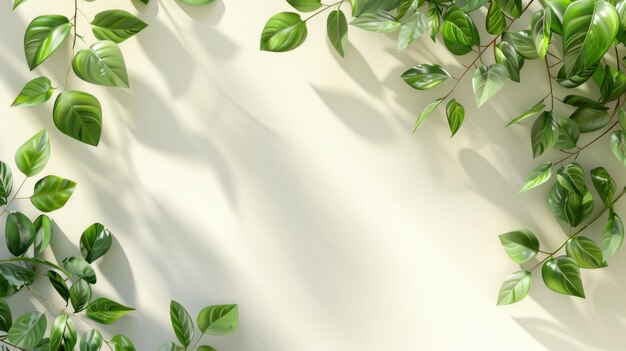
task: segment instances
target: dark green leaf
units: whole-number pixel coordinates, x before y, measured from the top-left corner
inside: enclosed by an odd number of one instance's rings
[[[578,226],[580,223],[589,218],[592,213],[594,205],[593,197],[589,191],[586,191],[581,195],[571,192],[566,189],[557,182],[555,182],[550,191],[548,199],[548,203],[551,210],[554,215],[565,222],[574,227]]]
[[[593,240],[583,236],[577,236],[568,240],[565,247],[568,256],[574,259],[579,267],[588,269],[601,268],[606,267],[607,265],[603,258],[602,252]]]
[[[102,40],[91,45],[89,49],[82,50],[76,53],[72,61],[72,67],[76,75],[80,78],[90,83],[105,86],[129,88],[129,83],[125,63],[121,51],[115,42],[108,40]]]
[[[172,300],[170,304],[170,317],[172,326],[174,330],[176,336],[180,343],[187,348],[191,343],[193,339],[194,331],[194,326],[192,318],[184,307],[176,301]]]
[[[307,28],[305,23],[298,14],[290,12],[283,12],[273,16],[266,24],[262,32],[260,48],[265,51],[280,52],[289,51],[294,49],[301,45],[305,40],[307,36]]]
[[[100,297],[91,302],[87,308],[86,313],[87,317],[101,324],[111,324],[132,311],[134,311],[134,309],[120,304],[109,299]]]
[[[65,280],[61,275],[54,271],[50,270],[50,271],[46,272],[50,282],[53,287],[66,303],[70,298],[70,292]]]
[[[580,129],[577,123],[571,119],[558,117],[559,131],[559,136],[556,145],[559,149],[566,150],[575,148],[578,140],[580,136]]]
[[[37,311],[32,311],[21,316],[16,320],[14,322],[8,333],[8,340],[14,345],[26,349],[35,348],[42,339],[46,330],[47,322],[45,315]]]
[[[523,263],[527,262],[536,256],[539,248],[539,243],[534,233],[528,229],[522,229],[502,234],[499,236],[501,243],[510,259],[516,263]]]
[[[5,279],[12,285],[17,287],[22,286],[26,286],[31,285],[35,280],[35,270],[21,266],[16,264],[8,263],[0,263],[0,273],[4,279]]]
[[[85,333],[81,336],[80,345],[80,351],[99,351],[103,344],[103,338],[100,332],[96,329],[92,329]]]
[[[597,167],[590,171],[592,181],[595,188],[602,200],[605,207],[610,207],[614,197],[616,189],[616,183],[605,168],[601,167]]]
[[[7,204],[8,198],[13,188],[13,178],[11,170],[7,164],[1,161],[0,162],[0,206]]]
[[[88,262],[81,257],[69,257],[63,260],[63,264],[66,270],[72,274],[78,277],[83,279],[87,282],[91,284],[96,284],[96,276],[95,272]]]
[[[505,30],[506,26],[506,20],[503,12],[500,7],[498,0],[492,0],[489,7],[486,18],[486,26],[487,32],[493,35],[499,35]]]
[[[542,276],[545,283],[548,288],[558,293],[584,298],[585,294],[580,276],[579,268],[574,259],[566,256],[560,256],[556,258],[550,258],[543,264],[542,271]]]
[[[550,27],[553,32],[560,36],[563,34],[562,27],[565,9],[571,4],[572,0],[544,0],[545,6],[550,8],[551,16],[551,25]]]
[[[65,205],[73,193],[76,187],[76,183],[70,180],[51,175],[50,175],[43,178],[36,183],[34,189],[34,193],[30,198],[31,203],[39,210],[45,212],[50,212],[59,209]]]
[[[579,195],[583,194],[587,189],[585,182],[584,169],[577,163],[571,163],[559,169],[557,175],[557,180],[559,184],[567,190],[575,193]]]
[[[460,6],[462,10],[463,10],[468,13],[472,12],[480,8],[485,5],[488,1],[489,0],[457,0],[456,5]]]
[[[123,335],[119,334],[116,334],[111,340],[112,343],[115,344],[115,351],[136,351],[136,350],[133,344],[129,338]]]
[[[88,227],[83,233],[80,239],[80,250],[82,255],[89,264],[93,262],[102,256],[110,249],[112,242],[112,237],[110,232],[100,223],[95,223]]]
[[[52,95],[55,89],[52,87],[50,79],[46,77],[37,77],[28,82],[14,100],[11,106],[32,106],[41,104],[47,101]]]
[[[456,55],[464,55],[471,51],[472,45],[480,45],[480,37],[472,18],[456,5],[451,5],[446,11],[443,16],[442,35],[444,43],[450,52]]]
[[[26,252],[33,243],[35,239],[35,229],[29,218],[20,212],[11,212],[7,217],[5,225],[5,237],[8,250],[15,256],[20,256]]]
[[[525,180],[524,184],[519,192],[520,194],[536,187],[544,183],[550,179],[552,174],[552,162],[548,161],[548,162],[543,163],[536,167],[529,175]]]
[[[522,56],[527,59],[534,59],[538,58],[538,54],[530,30],[523,30],[521,31],[506,31],[503,36],[503,40],[507,41],[513,44],[518,53]]]
[[[197,348],[197,351],[217,351],[216,349],[210,346],[206,345],[202,345]]]
[[[451,99],[447,105],[446,110],[448,122],[450,129],[451,133],[451,137],[454,136],[461,126],[464,120],[464,116],[465,112],[464,107],[454,99]]]
[[[91,288],[88,282],[83,279],[79,279],[72,285],[69,291],[70,300],[75,313],[79,312],[83,310],[90,304],[92,296]]]
[[[345,49],[348,41],[348,26],[346,18],[344,13],[340,10],[331,11],[327,19],[327,32],[329,40],[340,56],[344,57],[345,53]]]
[[[497,305],[507,305],[515,303],[527,296],[530,288],[531,280],[531,273],[528,271],[518,271],[508,276],[503,283],[500,289],[498,296]]]
[[[596,101],[586,97],[578,95],[567,95],[562,101],[566,104],[573,106],[580,107],[585,107],[590,108],[596,110],[603,110],[609,109],[600,103]]]
[[[5,300],[1,299],[0,300],[0,331],[7,332],[9,331],[12,325],[12,314],[10,308],[8,304]]]
[[[534,122],[531,130],[531,134],[533,157],[535,158],[543,154],[547,150],[556,144],[559,134],[558,117],[552,112],[544,111]]]
[[[65,91],[58,96],[54,104],[53,115],[54,122],[57,128],[66,135],[90,145],[97,146],[100,140],[102,125],[102,111],[100,103],[94,96],[84,92],[76,91]]]
[[[35,254],[40,254],[44,252],[49,245],[52,237],[52,221],[48,216],[44,215],[39,215],[36,219],[33,224],[36,233],[34,245],[35,245]]]
[[[62,314],[56,318],[51,328],[50,335],[50,351],[58,351],[73,350],[77,342],[77,332],[73,321],[68,315]]]
[[[517,18],[521,16],[522,10],[522,0],[500,0],[501,6],[503,10],[508,16]]]
[[[18,149],[15,154],[15,162],[19,170],[28,177],[34,176],[44,169],[50,157],[50,141],[46,129],[43,129],[35,135],[21,146]]]
[[[501,41],[495,46],[494,50],[494,54],[496,63],[504,65],[506,68],[509,79],[510,79],[516,82],[520,82],[520,72],[525,62],[524,58],[518,53],[514,46],[510,43],[505,41]]]
[[[66,39],[72,27],[67,18],[59,15],[45,15],[34,18],[27,28],[24,39],[24,47],[27,63],[31,71],[43,62],[54,53]]]
[[[91,24],[93,33],[96,38],[100,40],[109,40],[116,43],[120,43],[138,33],[142,30],[147,27],[147,24],[135,16],[128,12],[123,10],[116,9],[103,11],[97,14]]]
[[[226,305],[215,305],[206,307],[200,311],[197,317],[197,324],[201,332],[208,335],[214,335],[218,336],[231,334],[237,331],[238,327],[238,320],[239,316],[238,311],[238,305],[234,304],[230,304]]]
[[[421,64],[413,67],[402,74],[402,78],[407,84],[416,89],[421,90],[426,90],[435,87],[445,81],[450,75],[444,68],[437,64],[432,64],[428,63],[426,64]]]
[[[606,110],[596,110],[591,108],[585,107],[579,107],[571,114],[570,119],[574,120],[578,125],[581,133],[587,133],[595,131],[600,129],[607,125],[610,121],[610,117]]]

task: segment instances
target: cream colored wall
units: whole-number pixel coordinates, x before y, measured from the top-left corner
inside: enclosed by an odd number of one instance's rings
[[[547,248],[560,244],[565,236],[545,204],[546,188],[520,196],[515,194],[532,165],[527,125],[504,129],[505,122],[546,94],[542,65],[528,64],[521,86],[508,82],[505,91],[479,111],[474,107],[470,81],[463,81],[456,96],[467,107],[467,121],[452,141],[441,108],[414,136],[410,130],[419,110],[450,87],[419,93],[405,86],[398,76],[412,64],[443,61],[457,75],[468,58],[451,57],[424,37],[419,44],[397,56],[393,37],[350,29],[350,47],[344,60],[333,53],[324,36],[325,21],[322,17],[310,23],[310,38],[302,48],[289,54],[271,54],[258,51],[260,29],[272,14],[289,9],[283,1],[219,1],[208,8],[183,7],[172,0],[153,0],[146,9],[140,2],[100,1],[80,5],[89,18],[103,8],[117,7],[140,13],[150,25],[141,35],[122,44],[131,80],[131,90],[100,89],[71,78],[69,86],[96,94],[104,104],[104,131],[100,148],[87,147],[60,134],[51,123],[51,103],[35,108],[7,108],[24,83],[38,74],[50,75],[58,86],[65,76],[68,47],[30,74],[21,53],[23,30],[35,14],[59,12],[71,16],[72,1],[29,0],[12,14],[7,0],[0,11],[2,39],[0,94],[0,159],[11,160],[15,149],[43,126],[50,130],[54,150],[47,172],[77,180],[79,187],[69,204],[53,216],[66,237],[58,234],[53,244],[67,254],[87,225],[100,220],[115,233],[118,243],[99,265],[99,292],[136,307],[138,311],[109,330],[133,334],[139,350],[151,350],[173,336],[169,326],[168,302],[171,296],[195,312],[203,305],[238,302],[241,310],[241,331],[235,336],[209,340],[221,351],[536,350],[621,350],[626,340],[625,326],[626,254],[617,255],[606,270],[583,272],[587,301],[550,294],[535,275],[530,298],[515,306],[497,309],[494,302],[502,279],[518,267],[508,261],[497,240],[498,233],[526,226],[538,231]],[[607,155],[605,139],[580,159],[588,167],[597,166],[595,155]],[[611,158],[605,162],[615,176],[624,170]],[[79,32],[88,33],[87,23],[81,18]]]

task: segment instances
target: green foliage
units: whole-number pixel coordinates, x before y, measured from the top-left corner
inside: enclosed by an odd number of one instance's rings
[[[585,295],[580,275],[579,267],[573,258],[566,256],[559,256],[559,257],[547,259],[542,267],[542,277],[547,287],[552,290],[558,293],[584,298]]]
[[[129,83],[126,68],[122,53],[117,44],[109,40],[102,40],[91,45],[89,49],[85,49],[77,52],[72,61],[72,67],[76,75],[80,78],[92,84],[115,87],[129,88]]]
[[[531,279],[531,273],[528,271],[518,271],[508,276],[503,283],[498,294],[497,305],[506,305],[515,303],[527,296],[530,289]]]
[[[107,10],[101,12],[96,15],[91,23],[93,33],[96,38],[100,40],[109,40],[118,43],[122,42],[138,33],[148,26],[145,22],[128,12],[123,10]]]
[[[55,90],[52,86],[51,80],[46,77],[37,77],[28,82],[14,100],[11,106],[33,106],[41,104],[49,100]]]
[[[102,109],[100,103],[93,95],[79,91],[67,91],[60,94],[56,99],[53,110],[53,119],[56,126],[60,131],[69,136],[84,143],[94,146],[98,145],[101,137],[102,121]]]
[[[261,39],[261,49],[267,51],[280,52],[293,50],[302,44],[306,38],[308,33],[306,24],[298,14],[290,12],[284,12],[276,15],[271,18],[264,27]]]

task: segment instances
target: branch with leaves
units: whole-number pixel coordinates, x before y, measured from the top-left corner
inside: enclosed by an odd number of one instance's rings
[[[479,108],[501,91],[506,80],[520,83],[522,69],[527,61],[538,60],[545,68],[546,95],[526,111],[511,119],[507,127],[535,118],[529,133],[533,159],[543,157],[548,150],[557,149],[565,155],[557,161],[544,161],[535,167],[522,185],[520,194],[550,181],[557,174],[548,196],[548,207],[555,217],[569,226],[568,239],[554,251],[541,250],[538,239],[531,229],[522,229],[499,236],[506,252],[515,263],[526,264],[540,254],[545,256],[532,267],[511,274],[502,285],[497,302],[501,305],[517,302],[529,293],[532,271],[541,267],[543,281],[548,288],[562,294],[585,297],[579,269],[594,269],[606,267],[607,261],[621,247],[624,237],[623,223],[612,207],[624,194],[624,190],[615,196],[616,183],[604,167],[593,168],[587,177],[582,165],[576,162],[579,155],[589,147],[606,136],[610,136],[610,147],[617,160],[626,166],[626,113],[622,107],[626,99],[626,76],[620,61],[619,52],[626,42],[626,0],[542,0],[530,11],[533,0],[524,3],[520,0],[352,0],[324,6],[320,0],[286,0],[292,7],[301,12],[316,12],[303,21],[297,12],[284,12],[271,17],[261,33],[261,50],[279,52],[292,50],[303,44],[307,36],[307,20],[333,7],[327,18],[328,39],[339,54],[344,57],[348,36],[348,24],[342,5],[349,5],[353,19],[350,24],[361,29],[381,33],[398,32],[398,52],[412,45],[426,32],[435,43],[441,41],[450,53],[458,56],[473,55],[470,62],[460,74],[454,76],[438,63],[420,63],[407,70],[399,77],[415,90],[429,90],[453,81],[448,91],[423,108],[415,123],[414,133],[442,103],[447,102],[445,111],[452,137],[459,132],[465,118],[464,104],[453,96],[460,82],[470,75],[476,104]],[[605,218],[605,228],[598,243],[589,236],[580,235],[593,223]],[[483,45],[473,14],[477,11],[486,12],[484,27],[491,39]],[[589,178],[604,206],[594,217],[594,198],[586,185]],[[517,20],[528,16],[529,27],[521,30],[511,29]],[[592,139],[579,147],[579,142],[585,133]],[[564,248],[565,254],[557,256]]]

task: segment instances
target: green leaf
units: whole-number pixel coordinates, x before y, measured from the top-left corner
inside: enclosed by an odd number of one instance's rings
[[[574,88],[584,83],[590,79],[594,74],[598,66],[597,64],[584,71],[571,76],[567,76],[564,65],[563,67],[562,65],[557,74],[557,82],[562,86],[569,89]]]
[[[611,46],[619,28],[619,17],[616,10],[609,2],[601,0],[577,0],[568,6],[564,14],[563,25],[563,42],[564,68],[566,76],[571,76],[582,72],[599,62]]]
[[[52,236],[52,221],[47,215],[41,215],[36,218],[37,219],[33,222],[36,234],[35,239],[35,254],[42,254],[50,244]]]
[[[607,125],[610,121],[610,117],[606,110],[596,110],[591,108],[585,107],[579,107],[571,114],[570,119],[574,120],[578,125],[581,133],[587,133],[595,131],[600,129]]]
[[[559,136],[557,141],[556,146],[561,149],[566,150],[575,148],[578,140],[580,136],[580,129],[577,123],[571,119],[558,117],[559,131]]]
[[[579,268],[574,259],[566,256],[560,256],[556,258],[550,258],[543,264],[542,271],[542,276],[545,283],[548,288],[558,293],[585,298],[585,294],[580,276]]]
[[[116,334],[111,340],[111,342],[115,344],[115,351],[136,351],[136,350],[131,340],[127,337],[121,334]]]
[[[551,21],[552,17],[551,16],[549,7],[538,11],[532,16],[531,25],[531,33],[539,58],[545,58],[550,40],[551,36],[551,29],[550,31]]]
[[[100,40],[109,40],[116,43],[120,43],[138,33],[149,25],[147,24],[135,16],[128,12],[123,10],[116,9],[103,11],[97,14],[91,24],[92,30],[95,37]]]
[[[0,331],[7,332],[9,331],[12,325],[12,314],[10,308],[8,304],[4,299],[0,299]]]
[[[47,101],[52,95],[55,89],[52,87],[50,79],[46,77],[37,77],[28,82],[14,100],[11,106],[33,106],[41,104]]]
[[[508,16],[517,18],[521,16],[522,10],[522,0],[500,0],[501,6],[503,10]]]
[[[179,0],[183,3],[194,6],[203,6],[211,3],[215,1],[216,0]],[[148,2],[148,0],[140,0],[143,1]]]
[[[69,291],[70,300],[75,313],[79,312],[83,310],[90,304],[92,296],[92,291],[90,286],[88,282],[83,279],[79,279],[72,285]]]
[[[624,238],[624,228],[623,223],[619,217],[612,208],[610,208],[608,217],[607,222],[605,225],[603,233],[601,237],[601,246],[603,258],[605,260],[616,253],[621,246],[623,242]]]
[[[172,300],[170,304],[170,317],[173,328],[176,336],[180,343],[187,348],[191,343],[193,339],[194,331],[194,326],[192,318],[184,307],[176,301]]]
[[[14,10],[26,0],[14,0],[14,1],[13,5],[12,10]]]
[[[441,26],[441,12],[439,8],[433,3],[429,3],[428,16],[429,25],[430,29],[430,36],[433,42],[434,42]]]
[[[520,82],[520,72],[525,62],[524,58],[518,53],[514,46],[510,43],[505,41],[501,41],[495,46],[494,50],[494,54],[496,63],[506,66],[508,77],[512,80],[516,82]]]
[[[538,54],[530,30],[524,30],[520,31],[506,31],[503,36],[503,40],[512,43],[517,51],[520,55],[527,59],[534,59],[538,58]]]
[[[614,197],[616,189],[616,183],[605,168],[601,167],[597,167],[590,171],[592,181],[594,186],[596,190],[600,196],[605,207],[610,207]]]
[[[350,24],[365,30],[381,33],[387,33],[396,31],[400,28],[401,24],[395,17],[385,12],[380,11],[375,13],[367,13],[356,18]]]
[[[445,45],[450,52],[456,55],[464,55],[470,52],[473,45],[480,45],[480,37],[472,18],[456,5],[451,5],[446,11],[443,16],[442,35]]]
[[[117,44],[109,40],[102,40],[91,45],[89,49],[82,50],[76,53],[72,61],[72,67],[76,75],[80,78],[90,83],[105,86],[128,88],[129,84],[126,68],[122,53]]]
[[[500,289],[498,296],[497,305],[509,305],[518,302],[527,296],[530,288],[531,280],[531,273],[528,271],[518,271],[508,276],[503,283]]]
[[[297,10],[301,12],[311,12],[317,10],[322,7],[322,4],[320,0],[287,0],[288,3]]]
[[[454,136],[461,126],[464,120],[464,116],[465,112],[464,107],[454,99],[451,99],[447,105],[446,110],[448,122],[450,129],[451,133],[451,137]]]
[[[87,317],[101,324],[112,324],[125,315],[135,310],[134,309],[120,304],[109,299],[100,297],[91,302],[87,308],[86,313]]]
[[[273,16],[266,24],[262,32],[260,48],[265,51],[280,52],[290,51],[300,46],[305,40],[307,36],[307,31],[306,22],[302,21],[300,15],[290,12],[283,12]]]
[[[66,39],[72,27],[67,18],[60,15],[45,15],[34,18],[27,28],[24,39],[24,49],[27,62],[31,71],[36,67],[42,63],[56,51]]]
[[[404,17],[407,13],[412,13],[416,12],[418,8],[422,5],[421,0],[402,0],[398,6],[396,14],[396,18],[400,18]]]
[[[415,125],[413,132],[414,133],[423,122],[439,105],[443,100],[443,98],[439,98],[429,104],[422,112],[418,118]]]
[[[5,237],[8,250],[15,256],[20,256],[26,252],[33,243],[35,239],[35,229],[29,218],[20,212],[11,212],[7,217],[5,225]]]
[[[398,50],[399,52],[405,49],[417,39],[425,32],[429,29],[428,17],[424,14],[419,12],[407,16],[401,19],[401,25],[399,33],[398,46]]]
[[[502,244],[507,254],[512,261],[519,264],[527,262],[536,256],[540,246],[536,236],[531,230],[527,229],[518,230],[502,234],[499,236],[501,244]]]
[[[65,205],[73,193],[76,187],[76,183],[72,181],[52,175],[48,175],[37,182],[34,188],[34,193],[30,198],[31,203],[39,210],[45,212],[50,212],[59,209]]]
[[[55,102],[53,112],[53,117],[56,127],[65,134],[77,140],[93,146],[97,146],[100,140],[102,125],[102,111],[100,103],[94,96],[84,92],[76,91],[65,91],[58,96]]]
[[[80,345],[80,351],[99,351],[103,344],[103,338],[100,332],[96,329],[92,329],[85,333],[81,336]]]
[[[461,7],[461,9],[468,13],[472,12],[480,8],[485,5],[488,1],[489,0],[456,0],[456,4]]]
[[[571,4],[572,0],[544,0],[545,6],[550,8],[551,18],[552,16],[550,30],[560,36],[563,34],[562,25],[565,11],[567,7]]]
[[[578,95],[568,95],[561,101],[564,103],[572,106],[579,107],[587,107],[596,110],[607,110],[608,108],[603,105],[595,100],[582,96]]]
[[[50,141],[46,129],[43,129],[35,135],[21,146],[17,149],[15,156],[15,162],[19,170],[28,177],[34,176],[43,170],[47,164],[50,156]]]
[[[568,240],[565,247],[567,255],[575,260],[578,266],[582,268],[590,269],[606,267],[608,265],[604,261],[601,249],[596,244],[594,241],[584,236],[577,236]]]
[[[101,257],[110,249],[112,242],[112,237],[110,232],[101,223],[95,223],[88,227],[83,233],[80,239],[80,250],[82,255],[89,264]]]
[[[626,132],[622,130],[616,130],[611,134],[610,143],[611,148],[613,153],[624,166],[626,166]]]
[[[65,280],[61,275],[54,271],[50,270],[50,271],[46,272],[50,282],[53,287],[66,303],[70,298],[70,292]]]
[[[344,57],[346,48],[348,41],[348,26],[346,18],[344,13],[340,10],[331,11],[327,19],[327,31],[328,37],[331,43],[340,56]]]
[[[56,318],[51,328],[50,335],[50,351],[58,351],[73,350],[77,342],[77,332],[73,321],[67,314],[62,314]]]
[[[238,321],[239,317],[238,310],[238,305],[234,304],[228,304],[226,305],[215,305],[206,307],[200,311],[197,317],[197,324],[201,332],[208,335],[214,335],[219,336],[232,334],[238,330]]]
[[[32,311],[21,316],[16,320],[14,322],[8,333],[8,340],[14,345],[26,349],[35,348],[42,339],[46,330],[47,322],[45,315],[37,311]]]
[[[9,166],[5,162],[0,161],[0,206],[7,204],[8,198],[13,188],[13,178],[11,170]]]
[[[216,349],[210,346],[206,345],[202,345],[197,348],[197,351],[217,351]]]
[[[583,194],[587,189],[585,182],[585,177],[583,168],[577,163],[570,163],[564,167],[560,168],[557,174],[557,179],[558,183],[568,191],[573,192],[579,195]]]
[[[415,66],[403,73],[401,77],[406,83],[415,89],[422,90],[430,89],[437,86],[446,80],[450,75],[444,68],[437,64],[426,63]]]
[[[562,186],[559,182],[555,182],[550,191],[548,199],[548,203],[551,210],[555,217],[559,218],[573,227],[577,226],[582,222],[591,216],[593,210],[594,204],[593,198],[590,192],[586,191],[581,195],[569,191]]]
[[[472,80],[474,93],[475,93],[476,104],[480,107],[501,90],[504,85],[504,82],[507,76],[507,70],[505,66],[500,64],[491,64],[493,65],[479,67],[475,72]]]
[[[620,126],[623,130],[626,130],[626,111],[624,111],[624,109],[620,107],[618,113],[618,119]]]
[[[492,0],[489,7],[486,18],[486,26],[487,32],[493,35],[499,35],[505,30],[506,26],[506,20],[504,14],[499,5],[498,0]]]
[[[519,192],[519,194],[523,193],[536,187],[544,183],[550,179],[552,174],[552,162],[548,161],[537,166],[529,175],[526,179],[522,187]]]
[[[172,342],[168,342],[158,346],[160,347],[156,350],[159,351],[181,351],[185,350],[184,348]]]
[[[78,277],[83,279],[87,282],[91,284],[96,284],[96,276],[95,272],[88,262],[81,257],[66,257],[63,261],[64,268],[69,272]]]
[[[16,287],[23,286],[27,286],[32,285],[35,280],[35,270],[21,266],[16,264],[8,263],[0,263],[0,275],[10,284]]]
[[[545,111],[534,121],[531,131],[531,136],[533,153],[533,157],[535,158],[543,154],[548,149],[555,145],[558,139],[559,134],[558,117],[552,112]]]

